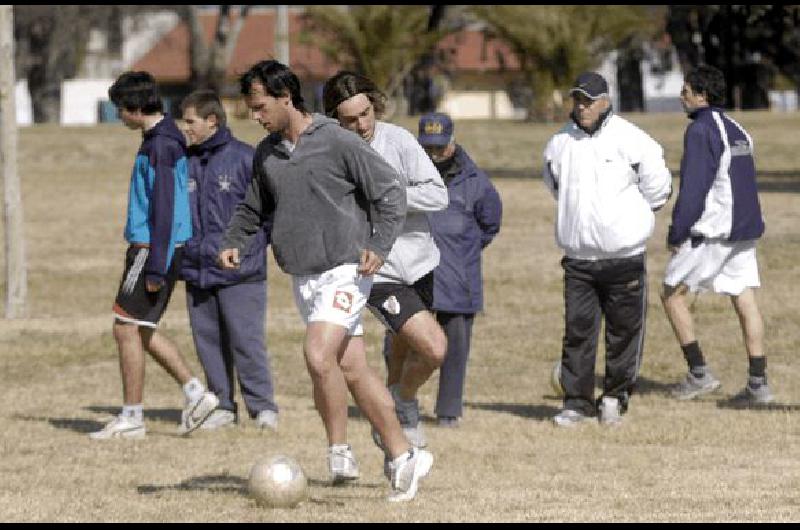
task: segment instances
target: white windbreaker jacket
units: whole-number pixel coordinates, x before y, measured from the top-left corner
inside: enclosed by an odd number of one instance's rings
[[[642,130],[612,112],[593,135],[588,134],[571,121],[550,139],[544,151],[543,179],[557,201],[556,241],[569,258],[595,260],[630,257],[645,252],[646,241],[653,232],[655,221],[653,211],[664,205],[671,195],[672,185],[671,175],[665,164],[662,147]]]

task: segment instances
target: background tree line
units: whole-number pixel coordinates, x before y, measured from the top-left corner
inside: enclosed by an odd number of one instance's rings
[[[765,108],[768,104],[768,90],[782,79],[800,87],[800,5],[680,5],[660,6],[608,5],[462,6],[458,5],[356,6],[307,6],[305,17],[308,29],[299,39],[314,43],[331,60],[372,77],[389,95],[407,94],[421,84],[430,85],[433,72],[448,72],[447,58],[436,55],[435,47],[445,36],[475,22],[483,24],[486,38],[502,40],[510,47],[519,65],[517,88],[530,119],[553,119],[560,110],[553,92],[565,90],[581,70],[596,68],[610,51],[617,50],[617,64],[622,110],[643,110],[640,65],[643,43],[668,35],[675,47],[683,70],[703,62],[723,69],[729,82],[729,104],[745,109]],[[121,20],[153,6],[117,5],[14,5],[17,77],[28,81],[36,122],[58,122],[60,83],[76,75],[85,54],[86,36],[93,27],[107,32],[109,47],[119,52],[123,40]],[[199,21],[199,6],[167,5],[158,8],[174,10],[189,27],[191,35],[191,87],[219,88],[243,23],[253,6],[218,6],[220,15],[209,42]],[[664,56],[664,67],[671,59]]]

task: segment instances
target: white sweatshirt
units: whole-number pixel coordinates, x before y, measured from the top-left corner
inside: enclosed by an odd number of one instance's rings
[[[436,267],[440,259],[439,251],[430,232],[430,227],[426,213],[446,209],[449,201],[448,191],[438,171],[415,137],[404,128],[378,120],[370,145],[399,173],[401,184],[405,186],[407,201],[407,212],[402,232],[395,242],[384,264],[374,278],[375,283],[386,282],[412,284]]]
[[[543,180],[557,200],[556,241],[568,257],[589,260],[620,258],[638,255],[645,251],[646,241],[653,232],[655,220],[653,211],[663,206],[670,197],[672,186],[671,175],[665,163],[661,146],[642,130],[626,120],[612,113],[591,137],[573,122],[567,124],[551,138],[544,151]]]

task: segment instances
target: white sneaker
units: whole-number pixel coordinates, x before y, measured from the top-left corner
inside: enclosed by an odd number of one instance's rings
[[[278,425],[278,413],[271,410],[265,409],[258,413],[255,419],[256,426],[263,430],[277,431]]]
[[[196,400],[188,403],[182,412],[181,419],[181,423],[178,428],[178,435],[188,435],[203,424],[217,407],[219,403],[219,399],[211,391],[206,391]]]
[[[390,502],[400,502],[412,500],[416,495],[418,488],[420,479],[428,475],[432,467],[433,461],[433,456],[430,452],[416,447],[412,447],[407,454],[407,458],[398,465],[390,464],[391,470],[391,477],[390,481],[392,489],[392,493],[387,497]]]
[[[236,414],[231,411],[223,409],[215,409],[202,424],[199,428],[206,430],[213,430],[221,428],[235,426],[236,422]]]
[[[617,397],[609,396],[604,396],[598,408],[599,421],[601,425],[615,427],[621,426],[622,422],[621,408],[619,400]]]
[[[357,462],[350,446],[348,445],[331,445],[328,450],[328,464],[332,482],[333,485],[338,485],[348,481],[359,479],[359,471]]]
[[[123,416],[119,415],[113,419],[100,430],[89,434],[89,437],[96,440],[103,440],[116,438],[137,439],[144,439],[146,432],[143,422],[127,416]]]

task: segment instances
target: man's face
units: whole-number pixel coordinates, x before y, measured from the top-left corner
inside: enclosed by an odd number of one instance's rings
[[[143,128],[143,116],[140,110],[136,110],[134,111],[126,109],[122,107],[117,107],[117,115],[124,125],[130,129],[135,130]]]
[[[452,141],[443,146],[433,145],[423,145],[423,148],[430,158],[433,163],[438,164],[445,162],[453,156],[455,152],[455,143]]]
[[[593,128],[602,114],[608,109],[610,104],[607,98],[603,97],[596,99],[592,99],[580,92],[576,92],[572,94],[574,114],[578,122],[583,128],[588,129]]]
[[[217,118],[214,114],[210,114],[207,118],[203,118],[198,115],[195,107],[190,106],[183,110],[184,131],[189,141],[190,146],[200,144],[212,136],[217,131]]]
[[[689,83],[684,83],[680,95],[680,100],[685,112],[691,113],[700,108],[708,105],[705,95],[701,93],[695,93]]]
[[[340,125],[349,130],[354,132],[367,142],[371,141],[375,131],[376,119],[374,108],[370,100],[365,94],[361,93],[354,96],[340,103],[337,108],[337,115]]]
[[[275,97],[267,93],[263,85],[259,82],[252,82],[250,93],[243,98],[251,113],[251,117],[270,133],[285,131],[288,127],[289,123],[289,103],[291,99],[289,95]]]

